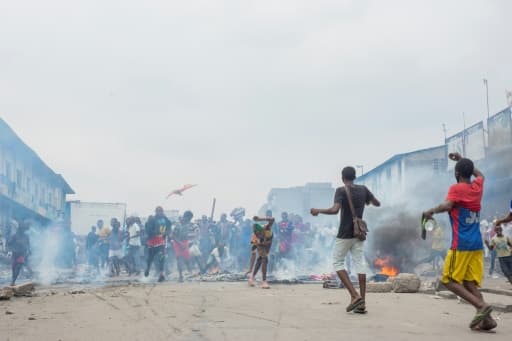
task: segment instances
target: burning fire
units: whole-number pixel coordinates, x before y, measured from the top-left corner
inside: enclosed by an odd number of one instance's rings
[[[379,259],[374,260],[374,265],[379,268],[380,268],[380,274],[383,274],[392,277],[396,276],[399,272],[398,268],[395,267],[391,265],[391,257],[387,256],[387,257]]]

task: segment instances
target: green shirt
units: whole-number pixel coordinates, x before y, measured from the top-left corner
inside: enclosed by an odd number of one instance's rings
[[[495,248],[497,252],[497,257],[499,258],[511,256],[512,254],[511,250],[508,244],[511,243],[510,238],[509,238],[505,236],[500,237],[496,236],[492,238],[490,245],[495,247]]]

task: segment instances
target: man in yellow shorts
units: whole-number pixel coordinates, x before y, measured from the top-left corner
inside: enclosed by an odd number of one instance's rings
[[[481,284],[484,272],[483,245],[480,229],[480,218],[481,202],[483,193],[484,175],[476,168],[471,160],[462,157],[457,153],[449,155],[450,159],[457,162],[455,169],[455,175],[457,183],[450,187],[445,202],[436,207],[424,212],[423,216],[429,220],[435,213],[448,212],[452,228],[452,242],[446,257],[442,277],[442,282],[448,289],[474,306],[477,312],[470,324],[470,328],[475,331],[488,330],[495,328],[497,324],[491,317],[492,307],[484,301],[483,297],[478,288]],[[476,177],[472,182],[471,176]]]

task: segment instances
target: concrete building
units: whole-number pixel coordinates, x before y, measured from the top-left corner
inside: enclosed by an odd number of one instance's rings
[[[332,207],[335,190],[331,183],[308,183],[304,186],[284,188],[272,188],[267,197],[267,202],[261,209],[260,214],[264,214],[266,209],[271,209],[275,218],[280,220],[280,214],[285,211],[289,213],[293,213],[302,216],[304,221],[319,224],[327,225],[331,224],[335,225],[337,221],[337,216],[328,216],[322,215],[313,219],[309,212],[311,207],[323,208]]]
[[[394,202],[398,201],[397,198],[412,190],[415,185],[423,181],[446,173],[447,153],[445,145],[434,147],[396,155],[386,161],[380,165],[358,178],[356,182],[367,186],[381,201]]]
[[[60,217],[64,217],[66,206],[66,194],[75,194],[69,185],[60,174],[56,174],[53,170],[48,167],[40,157],[18,137],[14,131],[0,117],[0,226],[5,226],[10,219],[22,220],[27,219],[33,219],[44,225]]]

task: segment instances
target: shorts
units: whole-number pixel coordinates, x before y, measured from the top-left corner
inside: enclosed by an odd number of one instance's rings
[[[258,256],[261,257],[268,257],[269,253],[270,253],[271,245],[259,245],[257,246]]]
[[[109,250],[109,258],[116,257],[120,259],[123,258],[123,250],[121,249],[117,250]]]
[[[197,244],[193,243],[195,244],[190,245],[189,252],[190,256],[193,257],[199,257],[201,256],[201,252]]]
[[[445,259],[444,268],[442,276],[442,283],[447,284],[451,281],[461,284],[465,281],[468,282],[475,282],[477,286],[481,285],[484,272],[484,254],[483,250],[466,251],[454,250],[449,250]]]
[[[363,250],[364,242],[357,238],[347,239],[336,238],[333,253],[333,265],[336,272],[344,270],[349,271],[346,267],[345,261],[346,255],[350,252],[352,261],[353,269],[355,273],[360,274],[365,274],[367,269],[366,264],[364,260],[364,255]]]
[[[190,258],[189,240],[178,241],[174,240],[172,242],[174,252],[176,257],[179,258],[183,258],[187,260]]]

